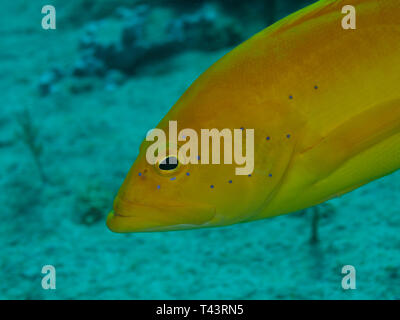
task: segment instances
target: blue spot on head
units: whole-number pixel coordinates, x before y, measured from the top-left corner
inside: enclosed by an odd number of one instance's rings
[[[286,137],[289,138],[292,136],[289,134],[288,133]]]
[[[200,160],[200,156],[198,154],[197,159]]]
[[[272,174],[270,172],[269,177],[272,177]]]
[[[157,185],[157,189],[160,189],[160,185]]]
[[[190,176],[190,173],[188,172],[185,174],[188,176]]]
[[[142,176],[142,173],[140,172],[139,171],[138,176]]]
[[[169,179],[172,181],[176,180],[176,177],[173,177]]]
[[[290,94],[289,99],[293,99],[293,96],[291,95]]]
[[[229,180],[230,185],[232,182],[232,180]]]
[[[209,187],[213,189],[214,187],[214,185],[212,185]]]
[[[270,139],[269,135],[266,139],[266,140],[270,140]]]
[[[248,177],[251,177],[251,174],[249,174]]]
[[[316,89],[317,91],[318,87],[317,84],[316,86],[315,84],[314,89]]]

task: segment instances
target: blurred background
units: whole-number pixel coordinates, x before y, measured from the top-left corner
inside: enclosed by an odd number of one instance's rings
[[[69,1],[14,0],[0,2],[0,171],[0,218],[0,299],[349,299],[400,298],[400,221],[399,172],[320,206],[293,214],[256,222],[217,229],[147,234],[113,234],[105,227],[105,219],[117,191],[138,153],[138,148],[147,131],[154,127],[196,77],[227,52],[255,33],[283,17],[313,2],[306,0],[91,0]],[[357,289],[345,291],[341,286],[341,268],[349,263],[357,269]],[[41,269],[46,264],[54,265],[57,272],[57,290],[43,290]],[[56,7],[56,30],[43,30],[41,9],[46,3]]]

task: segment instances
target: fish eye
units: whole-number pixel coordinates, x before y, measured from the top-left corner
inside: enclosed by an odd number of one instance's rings
[[[158,168],[163,171],[171,171],[175,170],[178,166],[179,164],[178,160],[176,156],[168,156],[158,164]]]

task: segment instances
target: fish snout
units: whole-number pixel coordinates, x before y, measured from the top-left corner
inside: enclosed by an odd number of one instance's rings
[[[186,229],[190,229],[198,227],[203,227],[214,218],[216,211],[214,207],[208,205],[198,204],[146,204],[128,201],[117,197],[114,203],[114,208],[109,214],[107,218],[107,225],[110,230],[116,232],[140,232],[163,231],[169,231]]]

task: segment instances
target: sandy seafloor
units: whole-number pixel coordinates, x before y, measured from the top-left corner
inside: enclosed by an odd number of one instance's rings
[[[38,77],[52,65],[70,66],[77,57],[77,32],[72,28],[63,29],[61,24],[56,31],[43,34],[39,18],[30,13],[24,16],[23,6],[15,1],[2,5],[2,17],[14,15],[13,24],[1,19],[0,82],[1,101],[0,114],[0,189],[1,208],[0,239],[0,299],[314,299],[400,299],[400,172],[371,183],[324,206],[318,229],[320,242],[310,245],[311,212],[282,216],[266,220],[223,228],[148,234],[114,234],[105,227],[105,217],[112,204],[113,198],[137,154],[139,145],[149,129],[153,128],[195,78],[229,49],[212,52],[183,52],[165,61],[149,66],[146,72],[126,80],[122,85],[106,90],[102,81],[90,80],[93,89],[75,95],[63,89],[71,80],[66,79],[57,91],[45,97],[39,96],[37,88]],[[28,107],[39,130],[38,138],[43,146],[42,163],[48,182],[42,183],[28,149],[14,133],[19,130],[14,114]],[[41,286],[41,267],[47,264],[55,265],[57,272],[57,289],[45,291]],[[345,291],[341,287],[341,267],[348,264],[354,265],[357,271],[357,289]],[[81,217],[90,207],[101,208],[100,217],[94,215],[95,223],[82,223]]]

